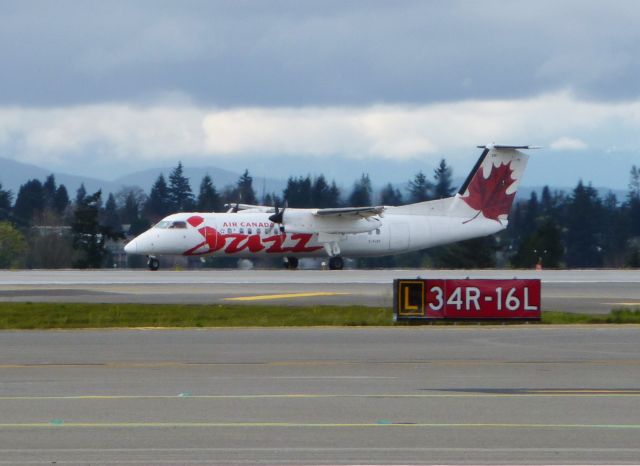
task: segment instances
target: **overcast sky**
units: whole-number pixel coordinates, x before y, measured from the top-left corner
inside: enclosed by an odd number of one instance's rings
[[[0,1],[0,155],[54,169],[109,178],[143,167],[174,165],[179,158],[190,164],[248,167],[256,160],[283,156],[308,157],[310,171],[321,171],[321,160],[362,159],[362,168],[376,178],[375,161],[414,160],[416,168],[435,165],[440,157],[447,157],[460,176],[475,162],[475,145],[487,142],[543,145],[523,183],[571,186],[579,179],[618,188],[626,186],[631,165],[640,163],[640,1],[628,1],[312,1],[44,1]]]

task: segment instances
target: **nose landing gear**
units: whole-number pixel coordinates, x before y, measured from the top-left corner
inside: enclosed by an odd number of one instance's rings
[[[147,264],[150,271],[157,271],[159,268],[159,261],[156,257],[152,256],[150,256],[149,255]]]

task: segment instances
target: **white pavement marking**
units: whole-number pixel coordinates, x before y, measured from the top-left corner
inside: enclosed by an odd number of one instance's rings
[[[252,271],[226,270],[176,271],[154,272],[135,270],[99,270],[81,271],[63,270],[45,271],[35,270],[33,271],[0,271],[0,286],[35,285],[123,285],[204,284],[263,284],[267,285],[287,283],[312,284],[388,284],[395,278],[421,277],[428,278],[539,278],[544,283],[570,284],[609,283],[640,283],[640,270],[577,270],[555,271],[511,270],[392,270],[298,271],[264,270]]]

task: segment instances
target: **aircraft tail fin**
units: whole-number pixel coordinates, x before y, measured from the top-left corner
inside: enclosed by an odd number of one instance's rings
[[[501,223],[507,218],[528,160],[528,155],[519,150],[524,149],[533,149],[538,147],[530,146],[487,145],[478,147],[483,149],[481,156],[459,190],[450,209],[457,215],[465,216],[475,211],[474,218],[482,214],[485,218],[495,220]]]

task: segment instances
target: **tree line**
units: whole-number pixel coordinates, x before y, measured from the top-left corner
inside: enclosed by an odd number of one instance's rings
[[[113,266],[119,240],[139,234],[170,213],[187,211],[218,212],[235,203],[274,205],[300,208],[381,205],[398,205],[448,197],[456,193],[452,183],[452,170],[443,158],[430,176],[419,170],[403,187],[388,183],[375,193],[368,174],[361,174],[346,193],[323,175],[290,176],[283,192],[256,194],[252,177],[246,169],[235,184],[218,188],[208,173],[202,179],[195,194],[180,162],[166,177],[160,173],[148,193],[138,187],[126,187],[103,198],[103,192],[87,193],[83,184],[71,199],[65,185],[58,185],[52,174],[43,181],[32,179],[21,185],[16,195],[0,186],[0,268],[14,267],[47,268],[63,267],[92,268]],[[629,190],[623,200],[610,193],[602,197],[595,188],[580,181],[571,192],[552,191],[547,185],[538,193],[533,191],[529,198],[515,202],[509,217],[510,226],[501,234],[404,255],[357,260],[360,267],[400,267],[469,268],[506,267],[529,268],[538,265],[551,268],[576,267],[640,267],[640,170],[634,165],[630,172]],[[139,259],[131,259],[130,265],[142,265]]]

